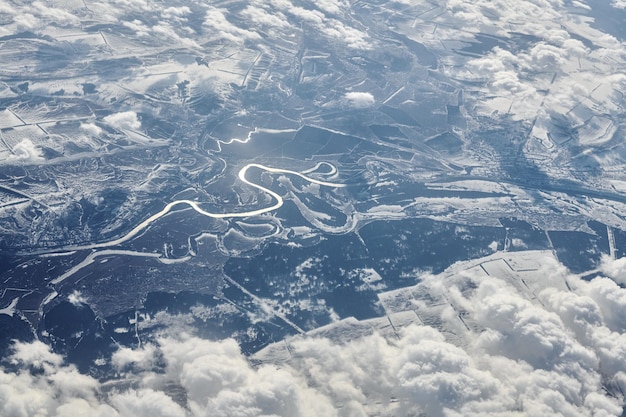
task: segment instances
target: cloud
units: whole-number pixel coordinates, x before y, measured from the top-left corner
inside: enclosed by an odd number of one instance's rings
[[[27,31],[42,32],[42,28],[47,28],[51,26],[70,27],[75,26],[79,26],[81,22],[79,18],[68,11],[58,7],[50,7],[39,0],[31,3],[22,5],[20,4],[0,4],[0,12],[3,16],[3,26],[0,30],[0,34],[14,34],[17,32]]]
[[[48,346],[40,342],[35,342],[30,344],[16,343],[14,353],[9,359],[16,366],[22,369],[18,372],[6,372],[0,369],[0,415],[10,417],[45,416],[100,416],[115,417],[119,414],[110,406],[99,401],[97,397],[99,386],[98,381],[86,375],[81,375],[73,366],[63,366],[61,356],[51,353]]]
[[[133,111],[125,111],[127,112],[114,113],[103,118],[103,121],[107,123],[116,128],[124,130],[125,129],[136,130],[141,127],[141,123],[138,118],[136,113]]]
[[[167,22],[161,22],[151,27],[150,28],[151,33],[159,39],[164,40],[171,42],[176,43],[189,48],[198,48],[199,46],[194,40],[189,38],[185,36],[180,36],[177,31],[181,31],[178,25],[176,29]]]
[[[290,343],[294,358],[290,365],[308,374],[312,384],[333,400],[335,405],[348,409],[339,415],[369,415],[388,412],[392,415],[416,415],[422,413],[433,416],[440,416],[461,405],[486,399],[497,393],[499,383],[492,376],[476,367],[471,357],[462,349],[447,342],[442,334],[433,327],[411,325],[402,331],[397,341],[388,340],[376,334],[344,344],[337,344],[325,339],[304,339]]]
[[[307,386],[303,380],[288,371],[279,369],[273,366],[262,366],[257,369],[252,368],[246,358],[242,355],[236,342],[231,339],[214,342],[192,337],[184,336],[178,339],[168,338],[160,340],[160,350],[167,363],[166,374],[175,380],[186,390],[190,409],[194,416],[208,415],[215,416],[246,415],[307,416],[326,415],[330,416],[334,414],[331,406],[326,399]]]
[[[617,282],[621,284],[626,285],[626,257],[621,258],[617,259],[613,259],[608,256],[604,255],[601,259],[600,268],[603,274],[613,279]]]
[[[79,128],[91,136],[98,136],[102,133],[102,129],[98,126],[93,123],[81,123]]]
[[[31,344],[17,342],[14,347],[14,352],[11,357],[11,363],[25,365],[23,366],[45,369],[51,369],[60,365],[63,361],[62,357],[51,352],[48,346],[41,342],[35,342]]]
[[[122,347],[112,354],[111,363],[116,370],[121,371],[126,371],[139,369],[144,370],[149,370],[153,368],[155,364],[156,347],[152,344],[148,344],[139,348],[133,349],[126,347]]]
[[[257,40],[261,38],[258,33],[245,29],[240,28],[228,21],[225,14],[225,10],[211,7],[206,12],[204,20],[204,26],[212,30],[217,31],[218,36],[220,37],[236,43],[242,43],[247,40]]]
[[[40,149],[33,144],[31,140],[27,139],[23,139],[23,140],[14,146],[12,150],[13,154],[6,159],[11,162],[30,163],[37,163],[45,160],[42,154]]]
[[[169,19],[173,19],[179,21],[185,21],[184,17],[192,13],[191,9],[188,6],[172,7],[173,6],[165,8],[162,12],[162,16]]]
[[[257,353],[254,367],[233,339],[210,341],[176,330],[166,330],[153,342],[134,349],[119,348],[110,361],[124,381],[135,381],[121,390],[102,390],[102,384],[66,365],[41,342],[16,344],[10,361],[22,370],[0,373],[0,401],[6,408],[30,410],[35,406],[59,415],[74,406],[90,415],[115,416],[230,416],[234,415],[311,416],[423,415],[434,416],[621,416],[626,382],[626,291],[609,278],[599,277],[588,282],[571,275],[552,257],[544,254],[536,261],[542,267],[533,273],[542,278],[528,282],[536,294],[531,297],[508,279],[470,272],[426,277],[414,288],[405,289],[406,294],[425,293],[438,300],[445,291],[449,306],[439,311],[440,328],[414,324],[398,328],[393,338],[376,333],[358,337],[344,335],[332,340],[326,337],[299,336],[286,339],[289,355],[283,359]],[[464,320],[471,325],[472,331],[459,326],[458,310],[464,312]],[[564,278],[570,287],[553,285]],[[418,303],[412,307],[423,313]]]
[[[287,28],[291,26],[285,16],[280,12],[267,10],[263,7],[253,6],[249,5],[241,13],[241,15],[250,21],[258,25],[279,28]]]
[[[77,290],[74,290],[68,297],[68,301],[73,305],[77,307],[81,307],[87,303],[87,298]]]
[[[583,295],[570,292],[560,292],[553,289],[545,289],[539,296],[548,309],[557,313],[564,323],[575,335],[578,341],[583,345],[594,351],[598,362],[598,366],[601,372],[609,382],[621,381],[621,386],[624,386],[626,371],[626,335],[623,330],[611,329],[612,325],[605,325],[604,312],[615,305],[616,300],[606,303],[603,297],[593,297],[586,294],[598,292],[595,287],[605,285],[602,278],[595,282],[587,283],[581,282]],[[616,314],[623,314],[624,306],[624,291],[617,291],[621,300],[618,305]],[[621,322],[620,327],[625,326]]]
[[[323,37],[347,46],[350,48],[360,50],[366,50],[371,48],[371,42],[367,33],[348,25],[342,20],[332,17],[346,9],[347,5],[340,2],[329,0],[322,2],[316,2],[315,5],[317,10],[296,6],[288,0],[271,0],[269,3],[274,10],[296,20],[292,25],[297,28],[303,23],[310,29]],[[259,5],[264,3],[258,1]]]
[[[477,345],[490,354],[504,356],[514,360],[523,360],[534,368],[551,369],[563,361],[566,365],[575,360],[577,364],[584,364],[586,368],[593,368],[594,360],[592,353],[584,349],[575,341],[564,327],[559,317],[532,303],[505,286],[499,280],[481,282],[476,294],[471,300],[474,318],[487,329],[477,338]]]
[[[117,410],[121,416],[152,417],[183,417],[187,416],[186,411],[163,392],[149,389],[140,389],[138,390],[129,390],[125,392],[112,395],[110,402]]]
[[[317,8],[325,13],[332,15],[340,15],[344,11],[348,9],[349,5],[346,1],[328,0],[318,0],[314,2],[311,2],[313,6]]]
[[[609,278],[597,278],[589,282],[568,276],[572,291],[541,287],[530,296],[503,278],[470,276],[467,289],[436,276],[422,284],[434,294],[448,286],[456,310],[450,306],[432,321],[444,323],[437,328],[415,324],[399,330],[395,339],[379,334],[345,340],[306,336],[286,340],[292,356],[286,360],[252,366],[234,340],[212,341],[189,335],[165,334],[155,342],[136,348],[121,347],[112,355],[110,365],[131,383],[110,391],[117,381],[106,381],[106,386],[65,363],[42,343],[18,344],[9,360],[18,370],[0,372],[0,415],[179,416],[262,415],[311,416],[384,415],[479,416],[534,415],[621,415],[626,379],[625,292],[616,282],[625,284],[626,261],[605,259],[600,268]],[[538,36],[517,50],[498,47],[461,65],[446,66],[451,75],[482,82],[487,111],[493,111],[497,98],[509,100],[513,119],[538,119],[538,126],[549,126],[552,114],[565,114],[585,97],[609,116],[620,109],[611,93],[624,87],[623,75],[606,76],[612,70],[608,63],[623,53],[623,46],[607,36],[591,49],[561,27],[563,1],[473,1],[449,0],[436,19],[437,29],[433,35],[445,40],[473,40],[473,30],[510,39],[511,32]],[[342,1],[301,2],[303,8],[285,0],[253,1],[236,16],[224,9],[205,6],[203,32],[237,43],[262,39],[258,33],[238,26],[238,18],[267,27],[284,29],[301,27],[330,41],[357,49],[371,47],[367,33],[338,18],[350,6]],[[134,16],[152,12],[166,20],[150,25],[131,19],[123,23],[139,36],[153,36],[189,47],[198,47],[184,37],[192,29],[170,24],[184,22],[192,10],[185,6],[153,10],[153,4],[142,0],[118,0],[107,14]],[[61,25],[79,25],[72,16],[36,2],[31,10],[12,13],[8,33],[41,27],[57,18]],[[119,129],[141,129],[141,122],[134,111],[109,114],[103,121]],[[14,160],[43,161],[40,149],[27,139],[14,147]],[[366,92],[348,92],[342,103],[353,108],[367,108],[377,104],[373,95]],[[96,124],[81,124],[82,131],[95,136],[102,133]],[[460,307],[473,330],[463,330],[459,317]],[[74,305],[85,302],[78,292],[68,296]],[[171,392],[172,385],[184,392],[183,399]],[[187,69],[189,76],[206,68],[199,66]],[[541,261],[549,267],[560,267],[550,260]],[[613,7],[623,7],[623,2],[614,0]],[[610,87],[595,89],[598,83]],[[537,111],[543,101],[545,110]],[[528,16],[540,16],[530,22]]]
[[[80,19],[67,11],[57,7],[49,7],[42,2],[38,1],[34,1],[31,6],[32,8],[41,19],[46,21],[46,23],[61,26],[76,26],[81,24]]]
[[[317,28],[327,37],[341,42],[354,49],[365,50],[370,49],[372,45],[367,34],[353,27],[345,25],[342,21],[335,19],[329,19],[322,25]]]
[[[626,0],[614,0],[611,2],[611,6],[618,9],[626,9]]]
[[[371,107],[375,104],[375,100],[372,94],[367,92],[349,92],[345,94],[344,99],[345,102],[349,107],[358,108],[358,109],[363,108]]]
[[[522,0],[514,4],[500,0],[492,1],[447,0],[441,7],[444,11],[433,20],[437,27],[433,37],[439,42],[454,44],[460,40],[481,44],[475,33],[489,34],[501,40],[499,45],[469,57],[455,56],[455,65],[444,66],[443,70],[455,79],[483,82],[480,87],[469,88],[475,94],[467,94],[466,106],[483,115],[505,114],[517,121],[529,121],[534,125],[532,136],[538,138],[548,149],[559,130],[568,125],[574,131],[586,124],[590,113],[606,115],[614,120],[619,117],[621,96],[625,86],[619,71],[626,50],[623,44],[610,35],[592,27],[593,19],[584,20],[568,12],[569,3],[557,0]],[[588,138],[584,144],[593,146],[595,138]],[[464,27],[463,35],[453,28]],[[620,57],[611,62],[609,56]],[[431,42],[433,48],[440,47]]]
[[[16,345],[16,353],[10,358],[25,369],[15,373],[0,371],[0,414],[7,417],[39,415],[62,416],[74,410],[75,415],[98,416],[159,417],[260,415],[293,417],[302,416],[312,417],[337,415],[336,411],[326,398],[308,386],[300,376],[273,366],[262,366],[257,369],[252,368],[234,340],[215,342],[182,335],[179,339],[166,338],[160,341],[159,352],[149,348],[137,356],[148,356],[161,354],[167,362],[165,373],[143,372],[142,387],[111,391],[106,395],[102,395],[101,385],[94,378],[78,374],[74,367],[62,365],[61,356],[50,353],[49,348],[40,342]],[[186,390],[187,406],[183,407],[172,399],[164,389],[166,382],[177,384]],[[32,373],[28,371],[29,366],[36,368]],[[127,351],[119,355],[128,357]]]
[[[626,332],[626,322],[623,317],[626,317],[626,290],[618,285],[616,282],[611,279],[603,277],[598,277],[587,283],[579,283],[578,292],[581,294],[589,297],[596,302],[602,314],[603,322],[606,327],[614,332],[622,333]]]

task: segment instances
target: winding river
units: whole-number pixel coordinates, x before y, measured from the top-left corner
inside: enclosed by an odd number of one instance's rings
[[[174,208],[181,205],[187,205],[201,215],[212,218],[243,218],[263,214],[280,208],[283,204],[283,198],[275,192],[251,181],[245,177],[250,168],[257,168],[268,173],[287,174],[299,177],[313,184],[335,188],[347,187],[345,184],[330,182],[313,178],[307,175],[314,172],[323,166],[329,167],[330,171],[322,174],[329,177],[336,176],[337,170],[335,166],[327,162],[319,162],[313,168],[300,172],[278,168],[274,168],[259,164],[253,163],[246,165],[239,171],[238,178],[246,184],[272,196],[276,201],[273,205],[259,209],[239,212],[215,213],[201,209],[200,203],[190,200],[178,200],[170,202],[160,211],[150,216],[120,238],[104,242],[65,248],[64,250],[40,254],[44,256],[60,256],[72,254],[79,250],[90,250],[109,248],[119,245],[132,239],[143,232],[152,224],[170,212]],[[159,258],[160,254],[118,250],[100,250],[89,255],[82,262],[72,268],[64,274],[52,280],[50,284],[57,285],[94,261],[97,257],[109,255],[144,256]],[[50,301],[46,300],[44,304]]]
[[[116,246],[131,239],[148,227],[148,226],[167,214],[175,207],[181,205],[187,205],[203,216],[214,218],[240,218],[253,216],[263,214],[280,208],[283,204],[283,200],[281,196],[275,192],[258,184],[249,181],[246,177],[247,171],[251,168],[257,168],[272,173],[279,173],[297,176],[311,183],[336,188],[345,187],[345,184],[328,182],[309,177],[305,174],[313,172],[323,165],[331,166],[331,172],[325,175],[332,175],[336,172],[336,168],[332,165],[326,162],[320,162],[313,168],[302,172],[298,172],[286,169],[274,168],[259,164],[253,163],[244,166],[239,172],[238,176],[241,181],[272,196],[277,201],[271,206],[249,211],[224,213],[217,213],[209,212],[201,208],[198,202],[190,200],[177,200],[169,203],[159,212],[154,214],[139,224],[124,236],[114,240],[97,244],[87,245],[83,247],[75,248],[71,250],[84,249],[92,249]]]

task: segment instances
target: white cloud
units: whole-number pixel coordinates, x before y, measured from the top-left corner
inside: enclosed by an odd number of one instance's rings
[[[12,148],[13,154],[8,157],[8,161],[14,162],[29,163],[35,163],[43,161],[44,159],[40,149],[34,145],[32,141],[28,139],[24,139]]]
[[[11,24],[16,25],[12,28],[16,31],[32,30],[39,31],[43,28],[53,25],[54,26],[70,27],[80,25],[80,19],[70,12],[59,7],[50,7],[39,0],[25,5],[16,5],[0,4],[0,11],[3,15],[3,26]]]
[[[281,12],[273,11],[269,11],[262,7],[252,6],[247,6],[241,13],[241,15],[255,24],[260,25],[278,28],[288,28],[290,25],[287,19]]]
[[[189,48],[198,48],[199,46],[194,40],[189,38],[185,36],[180,36],[174,28],[167,22],[160,22],[159,24],[153,25],[150,29],[151,33],[159,39],[166,40],[173,43],[176,43]]]
[[[179,7],[168,7],[162,11],[162,16],[169,19],[173,19],[179,21],[183,21],[187,19],[180,19],[192,13],[191,9],[187,6],[181,6]]]
[[[344,99],[345,103],[350,107],[357,108],[364,108],[371,107],[375,104],[375,100],[372,94],[367,92],[349,92],[345,94]]]
[[[564,327],[556,314],[547,312],[514,292],[499,281],[495,280],[482,282],[475,297],[471,300],[476,320],[488,329],[477,338],[478,346],[493,355],[504,356],[514,360],[522,360],[530,364],[534,368],[544,368],[549,369],[563,362],[568,363],[575,361],[579,364],[584,364],[586,368],[592,368],[594,359],[592,354],[577,344]]]
[[[559,71],[566,62],[566,51],[560,47],[559,47],[541,42],[537,42],[529,51],[526,65],[534,71]]]
[[[131,370],[140,369],[149,370],[153,367],[156,351],[156,347],[150,343],[139,348],[135,349],[124,347],[119,348],[112,356],[111,363],[118,371]]]
[[[315,2],[311,2],[313,6],[317,8],[326,13],[333,15],[339,15],[349,7],[346,1],[330,0],[316,0]]]
[[[68,296],[68,300],[71,304],[75,306],[80,307],[87,303],[87,298],[77,290],[75,290]]]
[[[615,77],[621,78],[625,46],[609,34],[591,27],[592,20],[570,13],[569,4],[558,0],[523,0],[512,3],[500,0],[488,1],[448,0],[441,6],[444,11],[433,20],[438,26],[429,45],[438,48],[436,42],[455,44],[460,40],[472,42],[476,33],[493,35],[507,41],[477,57],[455,56],[453,65],[443,65],[442,69],[453,77],[471,81],[483,81],[482,87],[468,90],[466,105],[480,114],[491,115],[497,112],[507,114],[514,120],[532,121],[534,127],[532,134],[549,147],[554,130],[566,123],[573,127],[583,126],[585,121],[580,115],[594,113],[616,118],[622,111],[620,102],[624,84]],[[519,43],[511,33],[529,35],[525,42]],[[444,27],[453,28],[464,27],[463,33]],[[587,42],[595,44],[591,48]]]
[[[0,415],[10,417],[49,416],[65,417],[78,416],[117,417],[118,413],[109,405],[101,403],[97,398],[98,382],[89,376],[79,374],[73,366],[63,366],[61,357],[50,352],[49,347],[40,342],[29,344],[19,343],[15,344],[15,352],[10,359],[13,364],[20,366],[23,370],[17,373],[5,372],[0,369]],[[35,369],[31,374],[30,369]]]
[[[457,313],[450,309],[442,311],[442,329],[413,324],[398,330],[398,338],[389,338],[376,334],[337,342],[323,337],[297,337],[287,340],[291,358],[275,364],[265,363],[253,368],[234,340],[210,341],[186,334],[167,332],[154,344],[145,345],[140,349],[121,348],[113,355],[112,362],[125,378],[135,379],[133,387],[99,396],[100,384],[90,377],[78,375],[73,367],[63,365],[60,356],[52,354],[43,343],[16,344],[16,352],[10,359],[17,364],[43,369],[43,373],[0,373],[0,400],[8,398],[5,407],[38,407],[60,415],[73,407],[90,415],[115,416],[221,416],[244,415],[301,416],[410,415],[453,416],[621,416],[623,399],[615,387],[626,388],[626,291],[606,277],[587,282],[573,276],[566,277],[572,290],[556,288],[552,277],[566,272],[552,257],[537,259],[542,268],[536,272],[545,288],[537,290],[537,302],[531,299],[508,281],[493,276],[465,273],[454,279],[448,275],[426,277],[418,286],[434,295],[447,290],[450,303],[465,312],[465,319],[477,330],[457,333],[454,344],[447,336],[458,320]],[[169,397],[166,387],[173,385],[183,388],[188,402],[184,408]],[[166,364],[162,372],[152,370],[157,362]],[[459,283],[469,281],[473,284],[462,288]]]
[[[148,37],[150,32],[150,28],[140,21],[135,19],[136,20],[130,21],[126,21],[122,23],[122,25],[134,31],[136,36],[141,37]]]
[[[102,129],[98,126],[93,123],[81,123],[80,128],[82,130],[91,136],[98,136],[102,133]]]
[[[80,19],[71,13],[59,7],[49,7],[40,1],[36,1],[31,4],[32,10],[35,10],[41,19],[45,20],[49,25],[50,23],[61,26],[75,26],[80,25]]]
[[[186,389],[190,408],[194,416],[209,415],[213,416],[250,415],[301,416],[333,415],[332,408],[327,400],[308,387],[304,381],[288,372],[271,366],[263,366],[255,370],[251,367],[234,340],[228,340],[213,342],[192,337],[184,336],[179,339],[168,338],[160,340],[160,350],[168,362],[166,374],[177,381]]]
[[[37,368],[50,369],[60,365],[63,361],[62,357],[51,352],[48,346],[41,342],[35,342],[31,344],[25,343],[16,343],[14,346],[14,352],[11,357],[11,362],[14,364],[22,364],[29,367],[31,366]]]
[[[138,390],[129,390],[125,392],[112,395],[110,402],[117,410],[121,416],[152,417],[183,417],[187,416],[186,411],[163,392],[149,389],[140,389]]]
[[[341,11],[347,6],[341,3],[330,0],[320,3],[316,3],[318,10],[308,9],[300,6],[296,6],[287,0],[271,0],[270,5],[276,10],[283,13],[288,16],[297,20],[296,27],[300,26],[300,22],[305,23],[308,27],[313,29],[322,36],[331,40],[338,42],[351,48],[365,50],[371,48],[371,44],[369,36],[364,32],[358,29],[348,25],[342,20],[327,16],[326,12],[331,16]]]
[[[318,26],[318,28],[325,36],[335,40],[340,41],[349,47],[355,49],[365,50],[370,49],[372,45],[367,34],[353,27],[345,25],[342,21],[335,19],[328,19],[323,26]]]
[[[218,36],[236,43],[242,43],[247,40],[256,40],[260,39],[260,35],[258,33],[245,29],[240,28],[229,21],[228,20],[225,14],[225,10],[211,7],[206,12],[204,20],[204,26],[212,30],[217,31]]]
[[[116,128],[124,130],[125,129],[137,130],[141,127],[141,123],[138,118],[136,113],[133,111],[127,111],[125,112],[115,113],[107,116],[103,118],[103,121],[107,123]]]
[[[626,285],[626,256],[615,260],[606,255],[602,257],[600,267],[602,273],[613,279],[617,282]]]
[[[626,290],[622,288],[614,281],[608,278],[600,277],[594,279],[588,283],[580,283],[578,289],[578,293],[589,297],[595,301],[601,311],[604,325],[613,332],[624,333],[626,332],[626,298]]]
[[[625,300],[624,289],[612,289],[618,294],[608,302],[605,297],[598,297],[597,287],[606,285],[606,278],[599,278],[589,283],[583,282],[578,283],[581,292],[595,294],[595,296],[582,295],[570,292],[560,292],[549,289],[544,290],[540,296],[547,308],[557,312],[569,329],[575,333],[579,342],[589,348],[595,353],[598,363],[598,371],[602,377],[604,385],[614,390],[619,390],[623,392],[626,385],[626,334],[624,330],[623,315]],[[617,312],[609,312],[613,319],[617,313],[621,319],[618,326],[604,325],[605,313],[617,305]],[[589,403],[598,401],[603,403],[607,400],[597,395],[590,398]],[[617,409],[614,415],[620,415]]]
[[[612,6],[612,7],[620,9],[626,9],[626,0],[613,0],[611,4]]]
[[[151,10],[151,4],[146,0],[111,0],[111,3],[115,4],[116,8],[120,7],[124,10],[132,12],[139,11],[147,11]]]

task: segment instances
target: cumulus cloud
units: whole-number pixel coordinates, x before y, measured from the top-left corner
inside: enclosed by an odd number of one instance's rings
[[[286,28],[290,26],[289,22],[281,12],[267,10],[265,7],[249,5],[241,13],[241,15],[250,21],[258,25],[260,25],[278,28]]]
[[[36,11],[40,18],[46,21],[46,23],[62,26],[73,26],[80,25],[80,19],[76,16],[62,8],[52,6],[51,7],[39,1],[36,1],[31,4],[32,10]]]
[[[109,416],[113,417],[119,415],[109,405],[100,403],[96,396],[99,384],[94,378],[80,374],[73,366],[63,366],[61,357],[50,352],[49,347],[40,342],[35,342],[30,344],[16,343],[15,352],[10,359],[13,364],[23,369],[18,372],[7,372],[0,370],[0,415],[13,417],[30,416]]]
[[[572,283],[582,294],[547,287],[539,296],[544,305],[532,302],[509,284],[496,278],[476,279],[476,290],[470,294],[456,293],[456,301],[466,308],[471,319],[483,329],[479,334],[468,333],[467,343],[456,345],[447,340],[441,330],[421,325],[411,325],[399,331],[397,340],[374,334],[341,343],[324,338],[300,337],[288,341],[292,358],[281,363],[280,368],[267,364],[253,369],[232,340],[212,342],[188,336],[162,339],[158,349],[167,363],[166,376],[180,383],[188,393],[189,407],[193,415],[230,415],[237,410],[259,415],[264,413],[278,415],[404,415],[423,414],[431,416],[510,415],[554,416],[563,415],[621,415],[620,401],[604,392],[606,384],[622,384],[625,348],[619,347],[624,338],[603,316],[602,309],[626,304],[618,297],[608,304],[602,281],[587,283],[572,278]],[[596,329],[598,333],[594,339],[589,329]]]
[[[166,8],[162,12],[162,16],[166,18],[171,19],[182,21],[187,20],[181,18],[191,14],[191,10],[188,6],[184,6],[176,7],[171,6]]]
[[[470,298],[454,291],[456,302],[469,312],[472,321],[484,330],[471,343],[476,353],[483,352],[483,361],[492,375],[516,387],[518,399],[524,397],[524,409],[531,415],[621,415],[623,402],[624,368],[626,349],[622,348],[625,336],[623,319],[626,302],[626,291],[607,278],[600,277],[588,282],[574,276],[566,276],[568,284],[572,290],[560,289],[549,284],[536,292],[539,303],[534,302],[509,283],[492,277],[475,278],[477,288]],[[553,282],[551,276],[565,273],[553,258],[543,258],[544,268],[536,273],[543,275],[548,282]],[[618,395],[605,396],[606,387]],[[501,366],[506,372],[497,371]],[[550,397],[550,403],[544,403]]]
[[[165,373],[144,372],[142,386],[121,391],[112,391],[104,396],[100,385],[94,378],[78,374],[74,367],[63,365],[61,357],[50,352],[48,347],[40,342],[29,344],[17,344],[11,360],[25,369],[18,372],[0,371],[0,413],[4,416],[26,416],[35,415],[64,416],[73,409],[74,415],[97,416],[159,417],[258,415],[294,417],[301,416],[337,416],[336,410],[324,396],[306,384],[305,380],[288,370],[282,370],[274,366],[262,366],[256,369],[252,368],[234,340],[215,342],[184,336],[177,339],[161,339],[158,353],[163,355],[168,364]],[[173,400],[164,388],[164,383],[173,381],[187,392],[187,406],[182,406]],[[156,350],[146,349],[137,356],[152,356],[156,354]],[[128,351],[119,355],[128,358]],[[152,388],[147,385],[153,385],[159,388]]]
[[[317,8],[327,14],[334,15],[340,15],[344,11],[348,9],[349,5],[346,1],[336,0],[317,0],[310,2],[312,6]]]
[[[271,0],[269,3],[274,10],[296,20],[296,27],[303,23],[307,26],[307,29],[312,29],[318,34],[325,38],[338,42],[351,48],[365,50],[371,47],[370,39],[367,33],[349,25],[343,20],[332,17],[346,7],[343,3],[330,0],[315,3],[316,9],[302,7],[296,6],[291,2],[287,0]]]
[[[343,23],[343,21],[336,19],[328,19],[323,26],[318,26],[318,28],[325,36],[335,40],[340,41],[349,47],[355,49],[367,50],[372,47],[369,37],[366,33]]]
[[[187,416],[186,411],[163,392],[149,389],[141,389],[137,390],[130,390],[112,396],[110,401],[117,410],[121,416],[152,417],[183,417]]]
[[[601,259],[600,268],[602,273],[613,279],[617,282],[626,285],[626,257],[621,258],[617,259],[613,259],[605,254]]]
[[[116,370],[121,371],[126,371],[138,369],[149,370],[154,366],[155,362],[156,347],[152,344],[148,344],[139,348],[133,349],[126,347],[122,347],[112,354],[111,363]]]
[[[74,290],[68,297],[68,301],[73,305],[77,307],[79,307],[87,303],[87,298],[77,290]]]
[[[102,133],[102,129],[98,126],[93,123],[81,123],[80,125],[80,129],[84,131],[86,133],[91,136],[98,136]]]
[[[241,43],[247,40],[257,40],[261,38],[259,34],[253,31],[241,28],[235,25],[228,20],[225,14],[225,10],[211,7],[207,10],[204,21],[204,25],[212,30],[216,31],[219,37],[224,38],[232,42]]]
[[[40,150],[30,139],[24,139],[12,148],[13,154],[8,157],[8,161],[12,162],[29,163],[37,163],[45,160]]]
[[[626,0],[613,0],[611,4],[612,6],[612,7],[620,9],[626,9]]]
[[[552,289],[546,289],[540,295],[547,308],[559,315],[563,322],[574,334],[580,344],[593,351],[598,364],[598,369],[608,384],[615,384],[622,390],[626,381],[626,364],[624,360],[626,356],[626,335],[623,329],[625,324],[620,321],[616,323],[612,318],[606,319],[605,312],[614,318],[616,314],[623,314],[624,308],[624,292],[617,290],[618,296],[607,302],[606,295],[601,289],[607,286],[606,278],[601,278],[588,283],[580,282],[582,295],[572,292],[559,292]],[[611,312],[610,308],[615,306],[617,300],[617,312]]]
[[[150,29],[153,34],[159,39],[166,40],[171,42],[175,42],[183,46],[191,48],[196,48],[200,46],[193,40],[185,36],[181,36],[177,31],[181,30],[172,26],[167,22],[160,22],[159,24],[153,25]]]
[[[375,104],[375,100],[372,94],[367,92],[349,92],[345,94],[344,99],[345,103],[350,107],[357,108],[364,108],[371,107]]]
[[[51,26],[72,27],[80,26],[81,22],[79,18],[69,11],[62,7],[52,6],[40,1],[36,1],[28,4],[7,4],[7,1],[0,5],[0,12],[3,16],[3,26],[0,30],[0,34],[14,34],[21,31],[30,30],[40,33],[43,29]]]
[[[233,339],[210,341],[188,334],[167,331],[154,342],[135,349],[121,348],[113,355],[112,364],[124,380],[135,380],[131,387],[106,392],[94,378],[80,374],[41,343],[17,344],[9,360],[23,370],[0,372],[0,401],[0,411],[44,409],[51,415],[60,415],[71,407],[91,415],[114,416],[228,416],[236,415],[311,416],[422,415],[443,416],[621,416],[626,377],[626,291],[609,278],[599,277],[588,282],[569,274],[551,257],[544,254],[538,274],[531,297],[507,278],[468,272],[427,277],[414,288],[438,298],[445,291],[449,306],[440,311],[438,328],[414,323],[398,328],[394,338],[374,332],[368,336],[337,338],[298,336],[286,340],[289,356],[253,366]],[[460,329],[457,311],[461,311],[472,330]],[[184,400],[170,390],[173,386],[185,393]],[[566,279],[569,286],[552,285],[556,279]],[[263,351],[254,360],[264,360]]]
[[[15,352],[9,360],[23,369],[18,372],[7,372],[0,370],[0,415],[13,417],[30,416],[98,416],[102,417],[135,416],[178,416],[182,417],[187,415],[184,409],[176,403],[162,391],[157,392],[147,389],[129,390],[121,393],[114,391],[103,402],[100,383],[92,377],[80,374],[73,366],[65,366],[60,356],[52,353],[47,346],[40,342],[29,344],[16,343]]]
[[[137,116],[136,112],[132,111],[125,111],[127,112],[114,113],[103,118],[104,122],[105,122],[116,128],[124,130],[125,129],[137,130],[141,127],[141,123]]]

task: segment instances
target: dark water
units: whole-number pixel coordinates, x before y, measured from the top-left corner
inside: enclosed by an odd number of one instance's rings
[[[500,218],[499,220],[507,232],[507,239],[511,242],[515,239],[519,239],[524,243],[525,247],[517,247],[512,244],[509,246],[509,250],[513,251],[520,250],[545,250],[550,249],[550,244],[545,231],[526,222],[525,221],[513,218]]]
[[[289,306],[288,318],[305,329],[311,329],[329,322],[328,306],[343,318],[352,316],[361,319],[380,316],[380,312],[376,306],[376,294],[371,290],[364,288],[357,271],[369,265],[367,250],[355,234],[338,236],[328,236],[316,245],[308,247],[286,247],[280,244],[271,244],[257,256],[245,259],[231,258],[226,264],[224,270],[226,274],[257,296],[276,300],[282,305]],[[305,300],[312,301],[303,306],[300,302]]]
[[[504,248],[505,228],[493,227],[461,226],[453,223],[439,222],[428,219],[406,219],[398,221],[381,221],[371,223],[360,229],[359,233],[367,246],[373,267],[378,271],[390,288],[398,288],[415,283],[419,276],[419,271],[428,271],[438,273],[458,261],[476,258],[493,253],[489,246],[494,240],[500,249]]]
[[[571,272],[578,273],[588,271],[597,267],[603,254],[609,254],[608,239],[606,226],[597,222],[590,222],[589,225],[595,233],[590,233],[575,231],[548,231],[549,235],[558,258]]]

